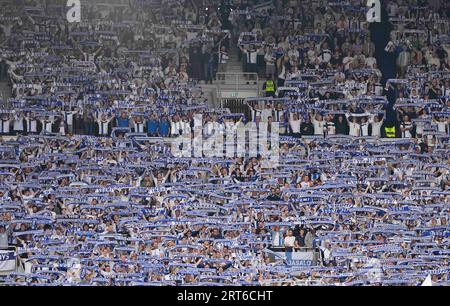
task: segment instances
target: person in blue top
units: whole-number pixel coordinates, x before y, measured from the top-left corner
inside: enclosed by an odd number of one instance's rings
[[[168,137],[170,134],[170,122],[167,116],[168,115],[164,115],[159,123],[159,136],[164,137]]]
[[[117,118],[117,127],[122,128],[128,128],[130,124],[130,120],[128,116],[125,112],[122,112],[120,117]]]
[[[148,136],[152,137],[156,137],[158,136],[158,132],[159,122],[157,117],[156,114],[153,113],[147,122],[147,130]]]

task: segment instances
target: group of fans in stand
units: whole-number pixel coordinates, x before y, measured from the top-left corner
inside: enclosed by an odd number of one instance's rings
[[[0,60],[11,85],[12,97],[1,102],[0,117],[0,247],[15,247],[21,264],[18,271],[0,275],[0,285],[379,285],[420,285],[428,275],[436,286],[448,284],[449,260],[449,70],[448,4],[419,1],[392,1],[387,8],[393,23],[399,23],[386,50],[398,53],[398,77],[382,84],[382,67],[378,67],[362,1],[184,1],[113,1],[106,6],[92,0],[82,9],[82,23],[68,23],[58,1],[1,2],[0,21]],[[226,137],[228,127],[252,121],[256,127],[279,126],[279,162],[273,165],[261,154],[229,157],[217,156],[178,157],[171,144],[177,136],[194,134],[199,125],[205,140],[218,133]],[[267,77],[264,97],[248,98],[249,116],[210,107],[196,81],[213,79],[215,71],[224,71],[225,53],[236,36],[246,72],[255,72]],[[448,28],[428,29],[430,16],[437,16]],[[313,253],[311,261],[294,261],[306,252]],[[412,24],[399,22],[407,17],[416,19]],[[408,37],[411,30],[425,32]],[[405,55],[409,61],[406,69],[403,65]]]

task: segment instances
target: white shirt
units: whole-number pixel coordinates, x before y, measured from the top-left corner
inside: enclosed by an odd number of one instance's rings
[[[381,127],[383,123],[382,121],[377,122],[371,121],[372,132],[372,136],[376,136],[381,137]]]
[[[76,112],[64,112],[64,115],[65,121],[69,126],[73,125],[73,117]]]
[[[328,63],[331,59],[332,55],[330,50],[329,49],[326,49],[322,50],[319,56],[319,60],[324,63]]]
[[[349,135],[352,136],[356,137],[360,136],[360,124],[351,122],[349,124]]]
[[[171,125],[171,134],[172,136],[176,136],[180,134],[179,132],[181,128],[182,130],[182,122],[178,121],[179,122],[172,122]]]
[[[302,120],[296,119],[298,120],[290,119],[289,122],[291,128],[293,133],[300,133],[301,121]]]
[[[207,135],[211,135],[214,127],[214,123],[212,122],[207,122],[204,128],[204,134]]]
[[[281,236],[279,232],[275,232],[273,238],[272,246],[273,245],[275,247],[279,247],[283,245],[280,245],[280,237],[282,242],[282,237],[279,236]]]
[[[35,119],[27,118],[26,117],[27,131],[29,133],[37,133],[37,121]]]
[[[133,122],[134,128],[135,133],[143,133],[144,131],[144,123],[142,122]]]
[[[369,68],[373,68],[374,66],[377,62],[375,58],[373,57],[367,57],[365,60],[365,65]]]
[[[314,118],[313,117],[312,121],[314,128],[314,134],[317,135],[323,135],[324,131],[324,122],[323,120],[319,121]]]
[[[353,57],[346,56],[345,58],[344,56],[343,62],[345,69],[348,69],[349,68],[349,64],[353,62]]]
[[[183,134],[189,134],[191,133],[191,129],[190,122],[186,121],[188,122],[182,122],[182,126]]]
[[[221,50],[220,54],[219,63],[222,64],[226,64],[229,58],[228,53],[226,52],[222,52]]]
[[[0,119],[0,133],[5,133],[5,134],[10,132],[10,120],[8,120]]]
[[[42,123],[43,131],[47,132],[48,133],[52,133],[52,127],[53,121],[49,120],[43,120]]]
[[[24,129],[23,118],[21,117],[15,117],[13,125],[13,130],[16,131],[23,131]]]
[[[255,50],[247,50],[245,51],[247,58],[247,63],[252,64],[256,64],[257,62],[257,51]]]
[[[264,59],[267,65],[274,65],[275,61],[275,57],[271,54],[273,53],[266,53],[266,56],[265,54]]]
[[[66,134],[65,129],[65,124],[62,122],[61,121],[59,128],[59,133],[63,136]]]
[[[445,133],[446,133],[446,129],[447,123],[446,121],[435,121],[436,124],[438,129],[438,132]]]
[[[261,115],[261,120],[265,122],[268,121],[268,117],[272,116],[272,109],[270,108],[266,108],[262,110]]]
[[[294,247],[295,241],[295,236],[289,236],[285,237],[284,241],[284,245],[287,247]]]
[[[335,124],[331,121],[327,122],[326,123],[326,127],[327,135],[335,135],[336,133],[336,131]]]
[[[402,122],[400,127],[403,128],[407,129],[403,131],[402,132],[402,138],[410,138],[412,137],[411,130],[413,126],[411,122]]]
[[[368,132],[369,123],[367,122],[360,124],[360,135],[363,136],[368,136],[369,133]]]
[[[105,120],[107,121],[102,121],[101,119],[99,120],[97,120],[98,128],[99,126],[99,135],[107,135],[109,130],[108,127],[110,120],[110,119]]]

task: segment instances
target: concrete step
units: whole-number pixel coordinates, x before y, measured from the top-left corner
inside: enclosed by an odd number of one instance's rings
[[[242,65],[240,64],[232,63],[228,63],[227,66],[227,70],[230,69],[236,68],[238,69],[242,69]]]
[[[227,64],[227,70],[234,69],[242,70],[242,65],[232,64]]]

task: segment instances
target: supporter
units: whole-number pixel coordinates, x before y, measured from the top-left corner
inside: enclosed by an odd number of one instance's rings
[[[448,236],[448,108],[445,54],[433,44],[438,37],[446,51],[445,39],[432,34],[423,41],[414,42],[417,65],[404,70],[404,79],[388,79],[385,91],[379,83],[383,77],[374,60],[374,51],[358,0],[342,6],[339,2],[293,1],[287,11],[281,1],[272,1],[266,11],[253,11],[245,1],[234,7],[228,22],[186,2],[161,4],[161,8],[134,1],[116,7],[113,2],[101,13],[114,23],[97,18],[93,7],[85,22],[69,25],[49,6],[34,15],[7,5],[6,13],[21,19],[22,27],[7,26],[8,40],[2,46],[0,57],[8,62],[13,97],[2,104],[0,148],[0,242],[15,246],[24,272],[0,277],[0,284],[43,285],[121,285],[250,284],[254,285],[305,284],[333,285],[372,284],[420,284],[428,274],[433,274],[433,283],[448,284],[446,251]],[[202,47],[216,57],[223,33],[219,31],[226,22],[234,34],[255,33],[254,42],[242,48],[262,59],[261,47],[266,47],[266,64],[273,62],[278,85],[275,96],[247,98],[251,118],[208,106],[194,80],[212,80],[217,57],[204,70]],[[245,121],[278,122],[289,135],[280,135],[280,161],[272,166],[264,156],[227,157],[175,157],[170,148],[174,137],[193,132],[194,127],[203,126],[202,135],[209,136]],[[298,267],[292,251],[305,252],[304,245],[315,252],[311,266]],[[47,40],[41,22],[50,16],[64,30]],[[414,9],[392,2],[389,9],[392,16],[410,14]],[[366,270],[375,260],[382,268],[380,279],[368,279]],[[24,34],[32,38],[22,46],[17,43]],[[173,16],[173,23],[162,22],[162,16]],[[420,21],[407,26],[422,28]],[[296,277],[299,267],[305,273]]]
[[[98,117],[96,116],[98,115],[94,115],[94,118],[97,124],[98,136],[108,136],[111,134],[112,128],[112,121],[114,120],[115,116],[116,115],[110,115],[103,113]],[[122,114],[122,118],[119,119],[123,120],[127,120],[128,119],[124,119],[125,114]],[[45,122],[43,122],[44,129],[45,131]]]
[[[305,119],[305,121],[301,123],[300,130],[301,128],[301,133],[302,135],[309,136],[314,135],[315,131],[314,125],[312,123],[308,115]]]

